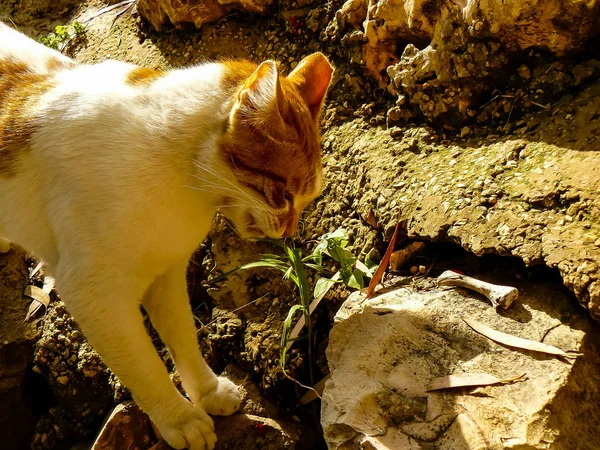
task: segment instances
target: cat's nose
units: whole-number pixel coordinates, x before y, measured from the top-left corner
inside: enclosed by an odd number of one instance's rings
[[[294,211],[288,218],[285,230],[283,233],[282,237],[290,237],[297,233],[299,221],[298,220],[298,214]]]
[[[290,221],[287,226],[282,236],[283,237],[290,237],[294,235],[297,232],[298,228],[298,223],[295,221]]]

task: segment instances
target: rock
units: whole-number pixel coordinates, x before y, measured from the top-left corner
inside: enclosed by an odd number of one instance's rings
[[[368,0],[347,0],[343,5],[341,9],[336,12],[336,18],[341,27],[344,28],[348,24],[355,28],[359,27],[365,21],[367,14],[367,10]]]
[[[463,291],[444,291],[437,288],[419,292],[412,288],[395,289],[388,287],[369,301],[360,293],[352,294],[336,315],[327,353],[331,374],[323,393],[322,424],[329,449],[422,449],[422,443],[440,450],[480,449],[492,450],[526,448],[562,450],[588,448],[600,438],[600,405],[596,400],[600,394],[600,385],[596,368],[600,362],[598,332],[589,319],[580,313],[560,290],[560,285],[519,283],[520,299],[501,317],[481,299]],[[551,356],[499,345],[476,333],[462,321],[462,316],[478,321],[503,332],[584,353],[572,364]],[[427,386],[434,378],[461,373],[488,373],[504,379],[527,373],[524,381],[495,386],[426,392]],[[506,280],[496,280],[486,277],[488,281],[506,284]]]
[[[382,0],[369,2],[362,32],[366,41],[362,46],[362,57],[360,62],[383,87],[391,79],[391,89],[394,93],[407,96],[412,104],[418,105],[423,116],[433,121],[443,116],[444,123],[455,122],[457,117],[468,120],[468,110],[476,110],[482,96],[498,84],[505,83],[509,60],[519,58],[529,49],[542,49],[560,56],[586,50],[586,44],[598,35],[600,28],[600,1],[563,5],[555,0],[537,0],[525,3],[515,0],[498,4],[494,1],[432,2],[425,0]],[[342,34],[341,43],[349,41],[349,34],[355,33],[363,15],[356,15],[363,3],[356,0],[350,0],[337,12],[335,21]],[[579,83],[596,75],[595,68],[582,66],[572,74]],[[519,76],[526,80],[532,79],[531,69],[522,64],[518,70]],[[568,88],[569,80],[563,79],[558,82],[561,86],[560,92]],[[400,53],[402,43],[407,43],[406,49],[399,61],[396,55]],[[356,62],[356,56],[350,56],[351,61]],[[353,26],[348,32],[348,24]],[[456,95],[448,96],[450,91]]]
[[[462,12],[466,22],[470,27],[483,22],[478,35],[494,38],[506,46],[509,51],[524,51],[531,48],[543,48],[560,56],[564,55],[569,52],[576,52],[582,50],[587,41],[598,35],[600,22],[600,1],[594,0],[585,3],[573,2],[564,4],[555,0],[537,0],[530,2],[522,2],[518,0],[510,0],[499,3],[492,0],[468,1]]]
[[[204,24],[214,22],[226,16],[233,10],[259,14],[265,13],[274,0],[204,0],[200,1],[174,0],[138,0],[137,5],[139,13],[151,23],[153,27],[160,31],[170,22],[177,28],[182,28],[187,24],[192,24],[199,28]]]
[[[107,418],[102,428],[91,449],[92,450],[138,449],[143,450],[148,449],[156,440],[154,436],[149,418],[133,401],[129,401],[116,406]]]
[[[310,236],[316,236],[340,226],[333,215],[351,216],[359,205],[377,205],[382,191],[393,188],[384,204],[396,203],[396,207],[380,211],[377,218],[380,225],[392,231],[398,222],[406,223],[406,232],[412,239],[454,243],[477,255],[490,254],[517,257],[529,266],[541,264],[559,270],[566,285],[594,318],[600,319],[600,246],[594,244],[600,235],[600,178],[596,175],[600,164],[600,153],[589,150],[596,144],[597,127],[596,114],[600,107],[600,84],[595,82],[575,96],[568,97],[552,106],[559,113],[551,115],[540,114],[523,119],[536,125],[524,137],[491,135],[457,152],[462,145],[460,140],[441,142],[432,130],[425,127],[392,128],[388,131],[357,127],[357,122],[331,127],[324,136],[325,142],[332,142],[325,163],[325,185],[323,195],[305,221]],[[371,248],[376,245],[370,232],[355,226],[354,249]],[[345,198],[346,192],[361,192],[351,204],[340,206],[336,199]],[[356,161],[361,161],[365,167],[360,176],[354,174]],[[579,205],[575,216],[568,215],[567,210],[573,202]],[[481,137],[486,130],[472,126],[474,136]],[[511,233],[499,235],[498,228],[507,225]],[[517,162],[517,168],[506,167],[508,160]],[[567,123],[564,118],[568,112],[573,116]]]
[[[528,66],[523,64],[517,70],[518,73],[520,77],[527,80],[531,78],[531,72]]]
[[[35,399],[31,397],[32,388],[30,364],[34,346],[38,333],[35,319],[28,323],[23,323],[31,300],[23,297],[23,292],[28,280],[28,270],[22,250],[15,249],[7,253],[0,254],[0,415],[0,435],[5,448],[23,448],[28,445],[37,420],[33,411]]]
[[[218,437],[217,445],[214,450],[254,450],[258,448],[262,450],[291,450],[296,449],[296,444],[300,439],[298,432],[298,428],[292,423],[284,423],[266,418],[248,414],[236,414],[226,417],[214,417],[215,423],[215,431]]]
[[[417,42],[430,39],[433,34],[433,29],[439,14],[439,10],[432,8],[430,0],[381,0],[369,2],[368,14],[364,26],[369,45],[376,47],[379,42],[393,41],[399,39],[409,42]]]

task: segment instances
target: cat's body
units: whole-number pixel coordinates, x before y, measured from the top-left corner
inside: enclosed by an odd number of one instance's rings
[[[112,60],[93,66],[79,64],[29,39],[0,23],[0,250],[7,250],[7,239],[20,244],[44,259],[56,279],[59,293],[87,337],[116,375],[130,388],[136,401],[148,412],[170,444],[176,448],[211,449],[216,441],[209,414],[232,414],[240,404],[236,386],[212,373],[200,355],[186,290],[185,271],[190,256],[208,233],[217,210],[222,209],[244,236],[280,236],[294,233],[299,213],[320,191],[320,154],[316,121],[333,69],[320,53],[307,58],[287,79],[279,76],[275,63],[266,62],[258,66],[245,62],[216,63],[163,73]],[[187,393],[194,406],[178,394],[143,327],[139,305],[143,305],[173,357]]]

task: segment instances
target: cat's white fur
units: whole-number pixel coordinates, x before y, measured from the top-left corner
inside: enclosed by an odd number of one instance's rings
[[[165,95],[149,95],[147,91],[123,82],[133,67],[128,63],[110,61],[94,66],[83,66],[56,73],[56,87],[44,94],[38,107],[43,121],[28,150],[20,153],[19,172],[15,177],[0,177],[0,235],[21,244],[43,258],[56,278],[59,293],[91,343],[157,425],[165,439],[175,448],[212,449],[216,440],[210,414],[231,414],[241,405],[238,390],[229,380],[215,376],[205,363],[200,352],[186,290],[185,273],[189,257],[209,231],[217,206],[214,194],[188,188],[199,184],[192,171],[197,158],[212,172],[219,173],[234,190],[236,182],[215,159],[215,142],[233,105],[224,103],[221,82],[222,65],[210,64],[172,72],[152,83],[150,89]],[[0,24],[0,59],[11,57],[43,73],[49,58],[69,59]],[[194,405],[178,393],[143,326],[139,305],[140,300],[174,358],[185,389]],[[7,239],[0,240],[0,250],[7,250]]]

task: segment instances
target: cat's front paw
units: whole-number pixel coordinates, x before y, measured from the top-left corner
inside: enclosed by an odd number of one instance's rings
[[[193,405],[186,400],[184,406],[177,414],[167,416],[164,421],[155,421],[162,436],[170,446],[176,449],[205,450],[213,450],[217,439],[214,429],[214,423],[204,409],[197,405]]]
[[[236,385],[225,377],[218,377],[218,382],[217,387],[203,396],[198,403],[207,412],[212,415],[216,415],[227,416],[232,414],[238,410],[241,404],[241,395]]]

